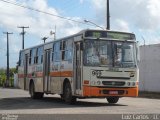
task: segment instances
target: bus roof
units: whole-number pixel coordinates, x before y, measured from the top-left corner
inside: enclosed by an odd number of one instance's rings
[[[124,37],[129,37],[127,36],[121,36],[124,35],[130,35],[135,37],[134,33],[124,32],[118,31],[108,30],[104,30],[90,29],[83,29],[85,30],[81,30],[81,31],[77,33],[66,37],[60,38],[59,39],[44,43],[43,43],[39,45],[33,46],[19,51],[23,51],[37,47],[43,46],[57,41],[71,38],[76,36],[83,35],[85,36],[83,37],[96,37],[94,36],[101,37],[107,37],[108,32],[110,35],[110,36],[115,37],[121,37],[119,36]],[[101,35],[97,33],[102,33],[102,35]]]

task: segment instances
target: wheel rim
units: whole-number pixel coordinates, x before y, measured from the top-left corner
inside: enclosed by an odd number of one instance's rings
[[[68,86],[67,85],[66,92],[66,98],[67,100],[70,99],[70,90]]]

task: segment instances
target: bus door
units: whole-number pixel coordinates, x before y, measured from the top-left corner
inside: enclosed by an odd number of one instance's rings
[[[27,87],[29,83],[28,82],[27,78],[28,72],[28,54],[25,54],[24,67],[24,90],[29,89]]]
[[[44,59],[45,57],[44,62],[44,75],[45,73],[44,78],[44,91],[46,92],[50,92],[51,90],[50,84],[51,86],[50,81],[50,74],[49,76],[50,72],[50,56],[51,58],[50,54],[51,50],[45,50],[45,54]]]
[[[75,45],[75,74],[74,79],[75,77],[75,82],[76,94],[82,94],[80,93],[81,91],[81,62],[82,64],[81,57],[81,53],[80,42],[76,42]]]

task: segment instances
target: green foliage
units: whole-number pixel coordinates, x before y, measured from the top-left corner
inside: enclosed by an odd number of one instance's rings
[[[0,86],[3,86],[5,82],[7,77],[6,76],[6,70],[4,69],[0,69]],[[10,82],[9,80],[10,86],[13,86],[14,82],[14,73],[18,73],[17,72],[16,68],[11,68],[10,71]]]

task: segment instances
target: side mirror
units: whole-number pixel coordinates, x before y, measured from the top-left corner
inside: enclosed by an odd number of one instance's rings
[[[140,51],[139,46],[139,42],[137,40],[136,47],[136,52],[137,62],[140,62]]]

